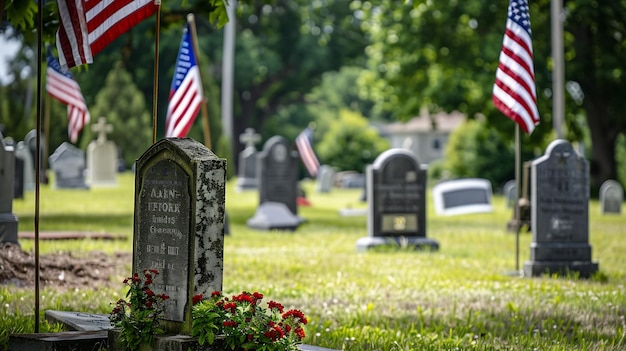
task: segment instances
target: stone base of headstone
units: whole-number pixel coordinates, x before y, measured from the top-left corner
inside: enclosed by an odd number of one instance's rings
[[[256,190],[257,188],[257,179],[255,178],[244,178],[242,177],[237,179],[236,186],[236,191],[240,192],[245,191],[249,191]]]
[[[8,213],[0,213],[0,242],[6,242],[18,244],[18,219],[15,215]]]
[[[293,214],[283,203],[273,202],[267,202],[260,204],[254,216],[247,221],[247,226],[254,229],[265,230],[288,230],[295,231],[299,225],[305,221],[304,219]]]
[[[589,278],[599,269],[599,265],[597,262],[585,261],[528,261],[524,263],[523,271],[525,277],[536,277],[546,275],[558,274],[560,276],[566,276],[572,274],[576,274],[581,278]]]
[[[9,336],[8,350],[13,351],[88,351],[104,349],[108,349],[108,335],[107,331],[69,331],[71,332],[51,333],[17,334]]]
[[[182,335],[160,335],[155,337],[151,350],[154,351],[216,351],[231,350],[225,345],[221,343],[217,336],[215,343],[212,345],[206,345],[200,346],[195,338],[187,335]],[[119,330],[113,329],[108,332],[109,351],[117,351],[121,350],[117,341],[119,334]],[[301,344],[297,347],[302,351],[334,351],[331,349],[314,346]]]
[[[389,236],[385,237],[377,236],[378,237],[369,236],[358,239],[356,245],[357,251],[361,252],[380,247],[403,248],[412,248],[416,250],[424,250],[437,251],[439,248],[439,243],[435,240],[429,238],[419,237],[397,237]]]

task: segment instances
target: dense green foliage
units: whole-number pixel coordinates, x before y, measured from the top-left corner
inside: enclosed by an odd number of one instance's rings
[[[494,189],[499,187],[509,180],[514,179],[515,171],[515,155],[513,141],[505,139],[494,127],[489,125],[483,120],[469,120],[455,130],[451,135],[445,152],[446,156],[442,163],[441,168],[448,172],[448,177],[457,178],[484,178],[490,181]],[[534,155],[532,151],[524,146],[522,159],[532,159]]]
[[[302,183],[313,206],[299,208],[299,215],[308,220],[294,232],[259,232],[246,227],[246,220],[254,215],[258,200],[254,195],[235,192],[235,180],[227,185],[226,203],[230,224],[230,235],[225,238],[223,291],[227,294],[237,294],[243,291],[259,291],[268,299],[280,301],[288,308],[299,308],[309,318],[304,343],[345,350],[503,350],[621,350],[626,348],[624,319],[626,302],[626,242],[621,239],[626,231],[626,216],[601,215],[597,200],[590,203],[590,242],[593,247],[593,259],[599,262],[600,271],[591,280],[579,280],[574,277],[521,278],[513,274],[515,266],[515,237],[504,230],[512,213],[501,196],[494,196],[494,213],[442,217],[434,212],[429,190],[427,206],[427,236],[441,243],[438,252],[388,251],[356,252],[356,241],[367,234],[365,217],[339,217],[338,209],[359,206],[360,190],[333,189],[331,193],[316,193],[312,182]],[[132,235],[134,177],[129,172],[120,178],[119,187],[86,191],[58,190],[42,186],[40,230],[82,230]],[[124,294],[122,279],[130,274],[130,261],[125,270],[111,280],[119,282],[119,289],[94,289],[90,287],[66,291],[47,288],[42,290],[41,311],[49,309],[107,313]],[[34,290],[2,285],[0,292],[0,349],[5,350],[8,334],[32,331]],[[112,241],[90,240],[42,241],[40,247],[42,254],[66,251],[85,254],[97,250],[109,253],[132,250],[132,240]],[[34,195],[28,192],[25,199],[14,201],[14,211],[20,219],[20,230],[33,230]],[[531,236],[523,233],[520,237],[521,263],[529,258]],[[33,240],[21,240],[23,250],[33,251]]]
[[[152,120],[142,96],[133,82],[130,75],[120,63],[115,69],[111,70],[106,78],[105,84],[96,96],[95,103],[90,110],[94,124],[101,115],[106,118],[107,123],[113,125],[113,132],[106,137],[113,141],[119,147],[121,156],[125,163],[126,168],[130,168],[134,163],[152,143]],[[87,126],[83,138],[83,148],[86,149],[87,140],[93,140],[98,137]]]
[[[317,146],[317,150],[322,163],[329,165],[341,171],[346,170],[350,170],[364,173],[366,165],[372,163],[379,154],[389,148],[389,142],[378,135],[378,131],[368,124],[368,121],[362,116],[357,113],[346,110],[341,110],[337,119],[333,120]]]
[[[470,116],[484,115],[491,124],[510,137],[514,124],[495,109],[490,99],[505,27],[508,1],[427,1],[423,0],[404,2],[382,0],[377,2],[353,1],[351,7],[365,14],[363,21],[373,43],[366,49],[369,60],[365,88],[376,103],[375,111],[392,113],[397,119],[409,119],[426,106],[431,110],[458,110]],[[623,19],[626,15],[626,1],[566,0],[564,4],[564,46],[566,98],[566,137],[572,141],[581,141],[584,128],[589,128],[591,145],[590,158],[593,164],[591,176],[592,186],[598,186],[603,180],[616,177],[617,159],[615,153],[617,137],[626,133],[626,121],[621,115],[626,103],[620,92],[626,88],[624,53],[626,49],[626,28]],[[529,1],[533,43],[535,74],[541,123],[531,136],[524,138],[524,145],[540,146],[545,138],[552,139],[552,75],[553,67],[550,34],[550,0]],[[580,115],[586,118],[587,126],[579,124]]]

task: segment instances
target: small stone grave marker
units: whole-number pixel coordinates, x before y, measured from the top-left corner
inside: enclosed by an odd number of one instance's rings
[[[601,214],[620,214],[622,206],[624,194],[624,190],[620,183],[614,180],[607,180],[601,185],[599,194],[600,196]]]
[[[524,276],[537,276],[556,273],[560,274],[577,273],[582,277],[589,277],[598,270],[598,263],[592,262],[592,248],[589,244],[589,169],[588,162],[576,153],[571,144],[565,140],[557,139],[549,145],[544,155],[532,162],[531,183],[531,218],[532,240],[530,247],[530,260],[524,263]]]
[[[87,172],[88,170],[87,182],[93,186],[112,186],[117,184],[118,153],[116,144],[112,141],[107,139],[107,133],[113,132],[113,126],[106,123],[106,117],[100,117],[97,123],[91,126],[92,131],[98,134],[97,139],[89,143],[87,150]]]
[[[316,185],[316,192],[321,193],[327,193],[331,192],[333,185],[335,172],[333,168],[327,165],[321,165],[319,171],[317,178]]]
[[[239,191],[251,190],[257,188],[257,176],[256,172],[257,162],[257,151],[255,145],[261,141],[261,135],[256,133],[253,128],[246,128],[245,133],[241,134],[239,140],[246,145],[244,149],[239,155],[238,164],[239,167],[236,188]]]
[[[55,175],[55,187],[61,189],[67,188],[78,189],[89,189],[88,185],[86,184],[85,169],[85,155],[84,151],[67,142],[61,144],[49,158],[50,163]]]
[[[167,138],[155,143],[137,160],[135,187],[135,210],[133,250],[133,272],[140,273],[147,269],[158,270],[153,291],[157,294],[165,293],[171,297],[165,304],[165,330],[188,334],[191,329],[191,297],[199,293],[209,297],[212,291],[222,290],[226,163],[197,141],[187,138]]]
[[[396,148],[386,151],[377,157],[373,164],[366,168],[368,210],[367,227],[369,236],[361,238],[357,241],[357,251],[363,251],[373,247],[392,244],[412,246],[416,248],[428,247],[435,250],[439,248],[439,244],[435,241],[426,237],[426,166],[422,166],[412,152],[404,149]]]
[[[51,310],[45,311],[45,316],[48,321],[52,323],[61,323],[67,326],[67,329],[73,331],[85,331],[108,330],[113,328],[110,322],[109,315],[78,312],[74,312]]]
[[[493,212],[492,201],[492,191],[491,184],[487,179],[469,178],[465,179],[449,180],[438,184],[433,187],[433,197],[436,213],[442,215],[456,215],[476,213]]]

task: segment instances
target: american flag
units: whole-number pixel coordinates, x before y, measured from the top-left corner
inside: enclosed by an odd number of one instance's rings
[[[296,146],[298,150],[300,157],[308,171],[311,177],[316,177],[320,166],[319,162],[312,147],[312,141],[313,133],[311,129],[307,127],[297,136],[296,141]]]
[[[176,64],[170,92],[166,121],[166,127],[165,136],[181,138],[186,136],[193,124],[203,101],[203,91],[199,68],[196,62],[196,57],[193,47],[190,35],[189,24],[184,30]]]
[[[496,79],[493,89],[492,99],[496,107],[508,117],[517,123],[529,135],[539,123],[534,73],[532,44],[528,0],[510,0],[502,50],[499,59],[499,64],[496,74]]]
[[[74,80],[70,72],[62,70],[60,64],[53,56],[49,48],[48,49],[47,61],[48,65],[47,69],[46,90],[50,95],[67,106],[68,116],[68,134],[72,143],[76,143],[79,134],[85,124],[89,123],[90,115],[78,83]]]
[[[157,11],[157,5],[154,4],[154,0],[58,0],[60,24],[57,34],[57,49],[59,53],[59,59],[62,67],[72,67],[93,62],[93,57],[111,42],[137,24]]]

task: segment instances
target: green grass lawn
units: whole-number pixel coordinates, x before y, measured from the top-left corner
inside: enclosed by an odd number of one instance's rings
[[[502,197],[494,197],[494,213],[444,217],[435,214],[431,198],[428,202],[427,236],[441,243],[438,252],[418,252],[406,250],[379,250],[360,253],[356,251],[356,241],[367,234],[366,217],[340,217],[338,209],[365,207],[359,200],[361,190],[335,190],[327,194],[317,194],[311,181],[302,183],[313,206],[300,208],[299,215],[308,220],[294,232],[267,232],[251,230],[244,223],[254,214],[258,200],[256,192],[236,193],[233,180],[227,186],[226,206],[230,222],[230,235],[225,238],[224,291],[229,294],[245,290],[259,292],[290,307],[301,309],[309,318],[305,343],[343,350],[626,350],[626,215],[601,215],[597,201],[590,203],[590,242],[593,248],[593,259],[599,262],[600,272],[587,281],[573,277],[522,278],[512,274],[516,266],[516,236],[505,229],[511,214]],[[130,173],[120,177],[118,187],[88,190],[55,190],[46,185],[42,186],[40,200],[40,230],[80,230],[128,235],[132,238],[134,181]],[[5,347],[7,334],[33,331],[34,292],[4,285],[0,292],[0,348]],[[94,291],[89,289],[64,292],[46,289],[42,292],[41,308],[107,313],[123,293],[121,281],[119,290]],[[132,250],[131,239],[123,241],[75,240],[69,241],[41,241],[40,253],[60,251],[86,252],[97,250],[109,253]],[[34,230],[34,199],[32,191],[22,200],[15,200],[13,208],[19,219],[19,230]],[[520,235],[520,266],[529,258],[530,232]],[[22,240],[24,250],[33,250],[33,241]]]

